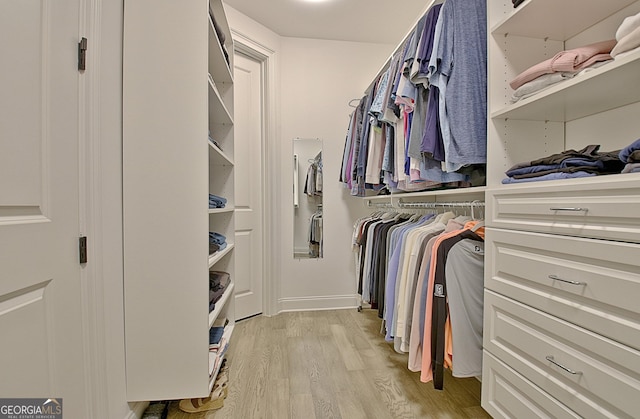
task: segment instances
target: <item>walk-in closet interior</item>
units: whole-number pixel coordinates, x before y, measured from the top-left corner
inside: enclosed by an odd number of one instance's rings
[[[0,417],[32,403],[72,418],[112,419],[263,418],[640,418],[640,0],[269,0],[32,0],[0,3],[0,45],[6,64],[0,74],[0,279],[0,370]]]

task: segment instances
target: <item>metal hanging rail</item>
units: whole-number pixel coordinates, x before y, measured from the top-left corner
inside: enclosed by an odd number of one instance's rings
[[[486,202],[476,200],[474,201],[464,201],[442,202],[404,202],[400,200],[396,203],[398,208],[426,208],[430,209],[441,208],[469,208],[484,207]]]
[[[393,204],[389,202],[385,202],[383,203],[367,201],[367,207],[374,208],[396,208]]]

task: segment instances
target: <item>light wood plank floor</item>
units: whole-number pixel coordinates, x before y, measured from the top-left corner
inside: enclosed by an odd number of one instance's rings
[[[446,369],[443,391],[434,390],[432,383],[420,383],[418,373],[412,373],[406,368],[407,356],[395,353],[391,344],[387,343],[380,334],[380,320],[376,316],[377,311],[364,309],[361,313],[354,309],[329,311],[284,313],[271,318],[255,317],[237,323],[228,354],[230,373],[228,396],[220,410],[197,414],[187,414],[180,411],[175,401],[170,405],[169,419],[199,418],[222,419],[334,419],[487,418],[491,417],[480,407],[480,382],[474,378],[464,379],[453,378]]]

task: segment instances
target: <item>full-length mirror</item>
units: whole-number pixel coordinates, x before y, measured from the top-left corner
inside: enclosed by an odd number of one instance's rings
[[[317,138],[309,139],[293,138],[293,190],[294,220],[294,258],[322,258],[323,234],[322,186],[323,182],[322,167],[322,141]]]

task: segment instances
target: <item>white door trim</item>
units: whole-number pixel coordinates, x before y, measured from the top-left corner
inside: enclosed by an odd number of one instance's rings
[[[88,263],[81,267],[81,286],[85,379],[87,398],[87,418],[108,419],[119,415],[119,404],[125,404],[118,391],[120,386],[124,395],[124,336],[122,291],[119,300],[114,300],[113,295],[118,296],[117,287],[122,288],[123,275],[122,254],[122,175],[121,164],[122,130],[122,49],[123,1],[107,2],[100,0],[82,0],[79,38],[86,37],[88,41],[86,70],[81,72],[79,96],[80,106],[79,138],[80,178],[80,220],[79,231],[88,238]],[[121,348],[121,352],[115,353],[114,348]]]
[[[280,204],[279,191],[276,184],[278,179],[279,155],[277,151],[277,110],[278,98],[277,80],[276,76],[277,62],[275,51],[255,40],[233,29],[231,29],[235,50],[260,61],[263,69],[263,83],[262,106],[264,117],[262,132],[264,140],[264,151],[262,157],[262,165],[263,169],[262,178],[263,201],[262,203],[263,213],[262,217],[263,231],[262,247],[263,251],[263,315],[272,316],[279,312],[277,304],[280,294],[277,281],[280,269],[278,249],[268,241],[279,234],[280,230],[278,213]]]
[[[88,238],[88,263],[82,265],[81,273],[82,325],[83,330],[85,381],[88,415],[95,418],[104,417],[104,412],[108,411],[108,402],[104,395],[108,393],[105,363],[107,356],[105,351],[104,302],[102,289],[103,281],[101,274],[101,210],[102,187],[100,175],[102,162],[99,154],[101,118],[100,59],[102,37],[100,20],[102,4],[99,0],[82,0],[81,5],[81,17],[79,38],[86,37],[88,42],[86,70],[80,72],[79,83],[79,190],[79,233]]]

